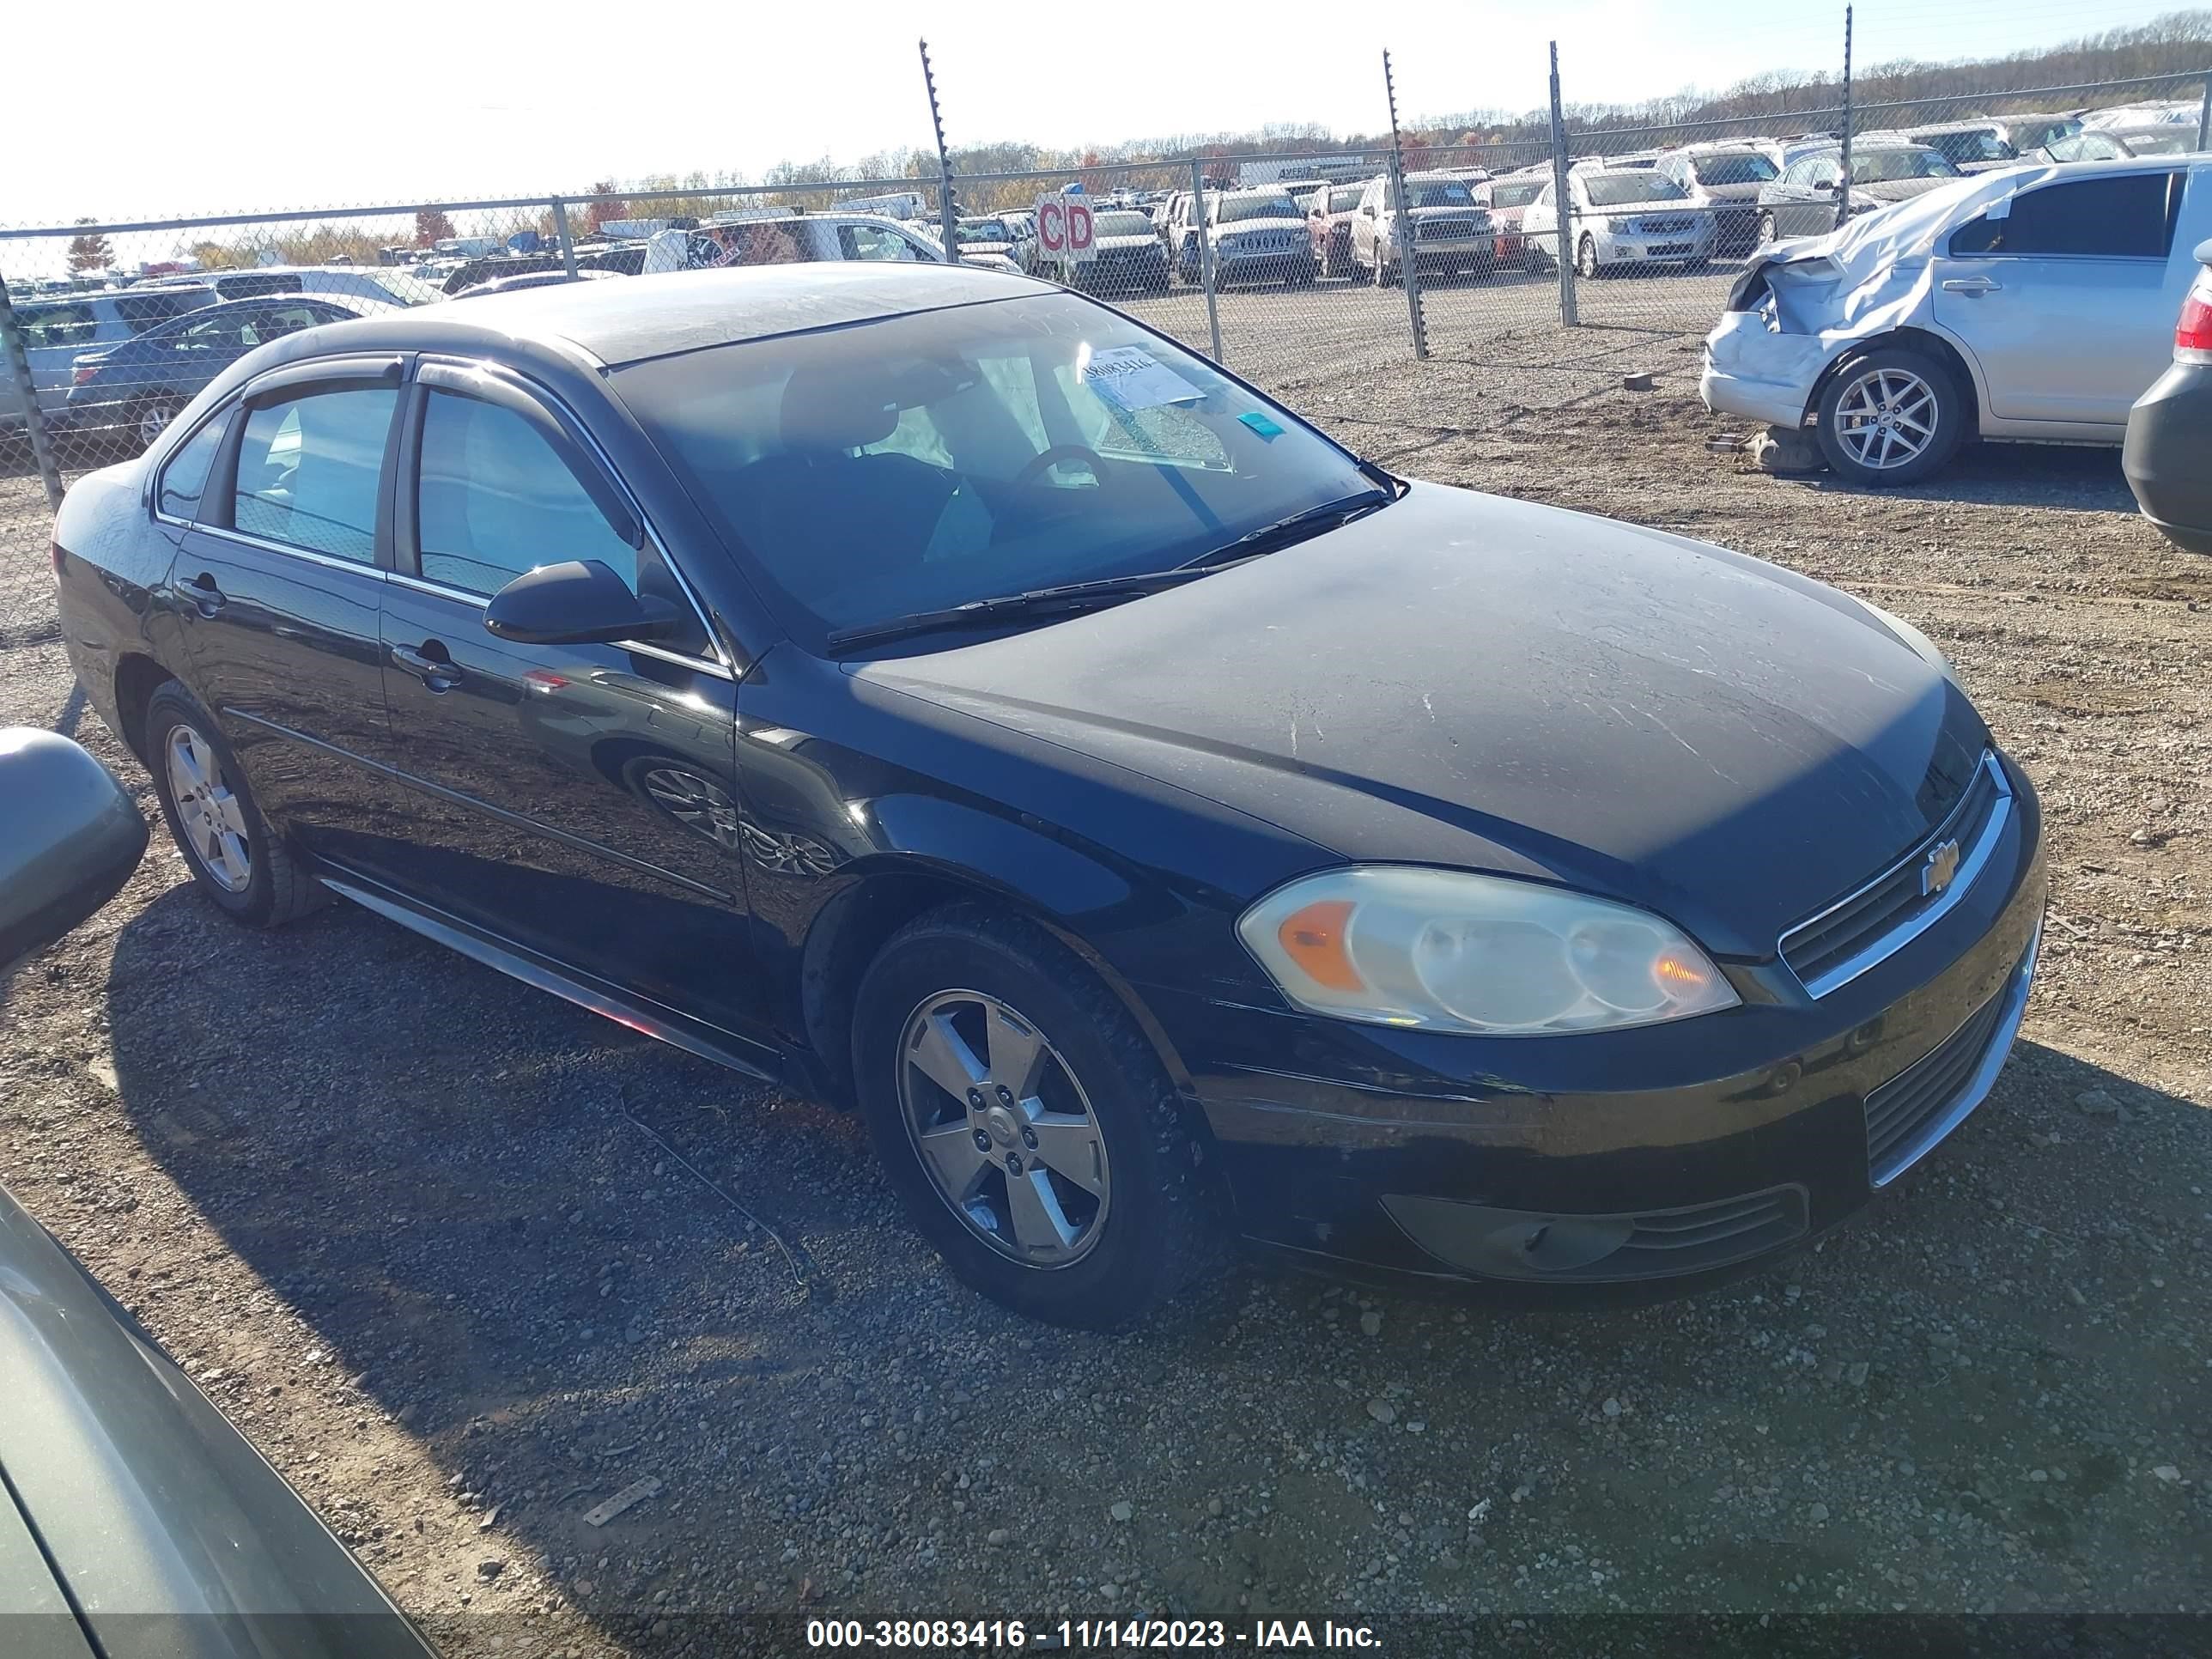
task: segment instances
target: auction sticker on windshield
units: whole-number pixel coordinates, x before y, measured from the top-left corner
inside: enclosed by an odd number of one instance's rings
[[[1204,392],[1158,361],[1141,346],[1116,346],[1092,351],[1081,369],[1085,383],[1108,404],[1127,411],[1203,400]]]

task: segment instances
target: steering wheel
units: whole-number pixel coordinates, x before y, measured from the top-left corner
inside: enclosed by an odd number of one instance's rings
[[[1103,458],[1095,450],[1079,443],[1064,443],[1054,446],[1035,456],[1020,471],[1012,482],[1017,486],[1027,484],[1060,461],[1073,459],[1086,460],[1093,465],[1094,473],[1103,471]]]

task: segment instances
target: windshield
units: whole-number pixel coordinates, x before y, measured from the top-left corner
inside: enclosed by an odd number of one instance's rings
[[[1255,195],[1252,196],[1231,196],[1219,198],[1216,205],[1214,222],[1227,223],[1264,218],[1297,218],[1304,216],[1285,195]]]
[[[1042,586],[1158,570],[1199,558],[1291,514],[1371,491],[1375,484],[1343,453],[1291,415],[1220,375],[1200,357],[1107,310],[1062,293],[924,311],[854,326],[696,350],[617,370],[614,386],[693,495],[719,521],[795,635],[819,648],[829,632]]]
[[[2130,130],[2114,135],[2122,139],[2134,155],[2140,156],[2184,153],[2194,148],[2194,133],[2177,128],[2170,130],[2160,129]]]
[[[1958,168],[1942,155],[1931,149],[1898,148],[1860,150],[1853,154],[1850,173],[1853,184],[1908,180],[1926,178],[1948,178],[1960,176]]]
[[[1012,240],[1012,234],[1005,222],[998,218],[961,222],[956,228],[957,239],[961,243],[1005,243]]]
[[[1919,140],[1941,152],[1954,162],[1966,163],[2015,159],[2018,152],[1992,131],[1981,129],[1929,133]]]
[[[1492,185],[1491,200],[1493,207],[1502,209],[1524,207],[1530,204],[1541,191],[1547,181],[1540,179],[1522,181],[1505,181]]]
[[[2077,119],[2069,117],[2015,125],[2013,135],[2016,145],[2023,153],[2078,134],[2082,131],[2082,124]]]
[[[1149,217],[1141,212],[1116,211],[1094,215],[1094,235],[1098,238],[1150,235],[1154,228]]]
[[[1650,172],[1638,171],[1627,173],[1586,172],[1575,175],[1583,179],[1589,203],[1600,208],[1655,201],[1687,199],[1687,191],[1674,179]]]
[[[1777,179],[1779,171],[1770,158],[1759,153],[1741,153],[1705,156],[1696,159],[1692,164],[1696,177],[1701,185],[1714,186],[1761,183]]]
[[[1407,181],[1407,189],[1413,208],[1470,207],[1476,204],[1473,191],[1465,181],[1458,179],[1427,180],[1415,179]]]

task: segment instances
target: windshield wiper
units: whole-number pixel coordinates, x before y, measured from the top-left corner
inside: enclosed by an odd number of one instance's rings
[[[1070,612],[1141,596],[1182,584],[1211,573],[1211,568],[1182,567],[1168,570],[1058,585],[976,600],[830,631],[825,642],[833,649],[979,625],[1000,619]]]
[[[1397,499],[1395,490],[1379,489],[1310,508],[1247,532],[1222,547],[1180,568],[1186,572],[1203,571],[1280,549],[1346,525]]]

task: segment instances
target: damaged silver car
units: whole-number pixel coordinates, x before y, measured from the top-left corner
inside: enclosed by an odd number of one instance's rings
[[[2173,317],[2197,271],[2191,251],[2212,233],[2212,155],[2017,168],[1961,179],[1858,218],[1827,235],[1779,242],[1760,252],[1733,288],[1726,313],[1705,341],[1700,391],[1707,408],[1793,432],[1809,426],[1830,468],[1855,484],[1910,484],[1939,471],[1968,438],[2119,445],[2131,404],[2166,366]]]

